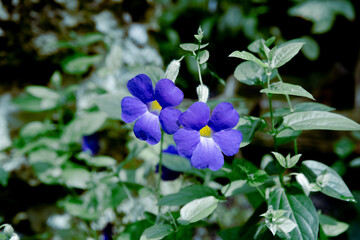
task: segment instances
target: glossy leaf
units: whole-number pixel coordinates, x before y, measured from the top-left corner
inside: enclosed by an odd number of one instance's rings
[[[180,224],[185,225],[195,222],[196,222],[210,215],[216,208],[220,200],[217,199],[212,196],[208,196],[200,199],[196,199],[188,203],[180,209],[180,218],[177,219]]]
[[[253,62],[263,67],[267,67],[267,64],[263,62],[258,58],[251,53],[244,51],[235,51],[228,56],[230,57],[234,57],[239,58],[244,60],[248,60]]]
[[[269,54],[269,67],[272,69],[278,68],[280,67],[292,59],[300,50],[305,43],[303,40],[299,39],[293,39],[295,40],[288,41],[279,45],[275,46],[273,49],[272,48]]]
[[[281,82],[275,82],[270,85],[270,88],[268,88],[260,90],[261,93],[274,94],[290,95],[297,96],[305,97],[315,100],[312,95],[300,86]]]
[[[179,206],[184,205],[196,199],[203,198],[209,196],[217,196],[217,194],[215,190],[206,186],[200,185],[193,185],[182,188],[178,193],[172,194],[170,194],[163,197],[159,200],[158,205],[163,206],[163,205],[174,206]]]
[[[322,185],[320,189],[321,192],[327,195],[341,200],[350,201],[355,201],[355,200],[352,194],[345,183],[342,179],[338,174],[338,173],[326,165],[322,163],[312,160],[307,160],[302,162],[302,171],[311,182],[319,182],[319,177],[323,176],[326,177],[326,181]]]
[[[349,224],[342,222],[336,220],[326,215],[320,214],[319,215],[320,224],[325,234],[330,237],[335,237],[345,232],[349,228]]]
[[[146,229],[142,234],[140,238],[140,240],[159,240],[163,238],[173,232],[172,226],[168,224],[156,224]]]
[[[280,209],[286,211],[285,216],[295,223],[297,226],[289,233],[290,239],[295,240],[316,240],[318,235],[319,227],[319,222],[318,215],[314,206],[310,198],[303,194],[298,192],[285,192],[285,188],[277,187],[271,191],[269,196],[268,205],[273,207],[274,211]]]
[[[292,113],[284,117],[284,124],[290,127],[295,130],[335,130],[352,131],[356,131],[360,130],[360,125],[352,120],[341,115],[334,113],[322,111],[306,111],[302,112],[298,112]]]

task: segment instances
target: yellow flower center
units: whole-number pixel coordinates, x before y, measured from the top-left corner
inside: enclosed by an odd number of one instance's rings
[[[207,125],[200,130],[200,135],[206,137],[210,137],[211,135],[211,130],[209,126]]]
[[[153,111],[155,110],[156,111],[161,111],[162,108],[160,104],[156,101],[156,100],[152,102],[151,105],[150,109]]]

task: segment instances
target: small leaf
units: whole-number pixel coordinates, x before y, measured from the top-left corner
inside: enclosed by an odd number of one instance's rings
[[[64,181],[67,186],[82,189],[86,189],[88,186],[89,181],[90,183],[90,172],[88,171],[84,168],[77,166],[73,166],[75,167],[68,167],[64,168],[62,173],[62,177]]]
[[[257,64],[257,63],[250,61],[245,61],[237,66],[234,73],[234,77],[239,81],[245,84],[250,85],[260,85],[267,81],[267,77],[265,73],[264,68]]]
[[[208,61],[209,57],[209,51],[207,50],[202,50],[204,51],[200,51],[198,55],[199,59],[199,63],[202,64],[203,64]]]
[[[251,53],[244,51],[235,51],[229,55],[229,57],[233,57],[240,58],[244,60],[248,60],[253,62],[263,67],[268,67],[266,63],[263,62],[258,58]]]
[[[172,226],[168,224],[156,224],[146,229],[141,236],[140,240],[159,240],[172,233],[173,231]]]
[[[271,50],[269,54],[270,68],[273,69],[281,67],[283,65],[292,59],[300,50],[305,43],[305,41],[300,39],[293,39],[295,40],[288,41],[279,45],[276,46],[272,49]]]
[[[349,228],[349,224],[342,222],[336,220],[328,216],[321,214],[319,214],[319,216],[320,224],[325,234],[330,237],[335,237],[345,232]]]
[[[270,88],[263,89],[260,91],[261,93],[274,94],[290,95],[297,96],[305,97],[315,100],[312,95],[300,86],[281,82],[275,82],[270,85]]]
[[[224,194],[225,197],[228,197],[233,196],[239,194],[245,194],[257,191],[256,188],[249,185],[246,180],[235,180],[224,186],[221,190],[222,194]]]
[[[0,185],[4,187],[6,187],[8,183],[9,176],[9,172],[5,171],[0,165]]]
[[[305,41],[306,44],[304,45],[302,49],[302,53],[310,60],[314,61],[314,60],[318,59],[320,52],[320,48],[317,42],[312,38],[308,36],[305,36],[300,38]]]
[[[284,124],[285,124],[295,130],[315,130],[313,129],[322,130],[327,130],[360,131],[360,125],[352,120],[345,117],[341,115],[329,112],[319,111],[305,111],[303,112],[298,112],[292,113],[284,117]]]
[[[159,206],[167,205],[170,206],[179,206],[184,205],[196,199],[197,199],[209,196],[217,196],[217,194],[215,190],[206,186],[200,185],[193,185],[182,188],[178,193],[167,195],[161,198],[158,203]]]
[[[218,204],[220,200],[217,199],[212,196],[210,196],[203,198],[194,200],[188,203],[180,209],[180,218],[178,218],[178,222],[183,225],[186,225],[191,223],[196,222],[208,216],[216,209]]]
[[[110,157],[106,156],[98,156],[94,157],[91,157],[85,160],[87,164],[87,165],[91,166],[100,167],[111,167],[116,165],[116,160]]]
[[[275,157],[276,159],[282,167],[286,168],[286,161],[285,157],[281,154],[277,152],[272,152],[272,153]]]
[[[185,44],[180,44],[180,46],[183,50],[187,51],[194,52],[199,49],[202,49],[209,45],[208,43],[204,44],[202,44],[199,48],[199,45],[198,44],[190,43],[183,43]]]
[[[302,162],[302,171],[307,177],[310,181],[319,183],[323,185],[321,188],[321,192],[327,195],[341,200],[350,201],[355,201],[355,200],[352,194],[345,183],[342,179],[334,170],[322,163],[315,161],[311,160],[307,160]]]

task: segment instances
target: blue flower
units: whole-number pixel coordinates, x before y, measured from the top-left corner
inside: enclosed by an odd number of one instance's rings
[[[159,125],[168,134],[174,134],[179,128],[179,124],[178,119],[181,113],[179,109],[172,108],[177,106],[182,102],[184,95],[182,91],[169,79],[162,79],[156,84],[154,92],[151,80],[146,74],[140,74],[130,80],[127,85],[129,92],[135,97],[126,97],[121,100],[122,114],[122,120],[127,123],[132,122],[136,120],[134,127],[134,134],[139,139],[147,142],[152,145],[157,144],[161,138],[161,130]]]
[[[224,158],[223,153],[227,156],[234,156],[238,151],[243,137],[240,131],[231,128],[236,126],[239,120],[239,115],[233,107],[231,103],[223,102],[218,104],[214,109],[210,118],[210,109],[204,102],[196,102],[190,106],[188,110],[181,114],[179,118],[179,122],[184,128],[179,129],[173,136],[179,153],[182,156],[190,159],[192,165],[197,168],[208,168],[214,171],[220,170],[224,163]]]
[[[174,180],[178,178],[182,172],[174,171],[168,168],[163,165],[162,165],[161,169],[162,171],[161,175],[161,179],[165,181],[169,181]],[[163,150],[163,153],[175,155],[179,155],[177,150],[175,146],[171,145],[169,145],[167,149]],[[156,172],[158,172],[159,168],[159,164],[157,164],[156,167]]]
[[[91,153],[91,155],[96,155],[98,152],[99,154],[100,148],[99,141],[99,137],[98,133],[94,133],[94,134],[82,137],[82,151]]]

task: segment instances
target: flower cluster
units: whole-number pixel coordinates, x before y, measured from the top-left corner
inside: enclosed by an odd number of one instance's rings
[[[239,114],[233,107],[231,103],[224,102],[220,103],[216,106],[211,114],[210,109],[205,102],[195,102],[183,113],[179,110],[175,108],[182,102],[184,95],[180,89],[175,86],[174,82],[168,79],[162,79],[156,84],[154,92],[151,80],[146,74],[141,74],[128,81],[127,86],[133,97],[126,97],[121,101],[122,111],[122,118],[124,122],[128,123],[136,121],[134,127],[134,133],[137,138],[145,141],[151,144],[157,144],[161,138],[161,129],[166,133],[170,135],[174,134],[173,137],[177,147],[178,154],[189,159],[194,167],[199,168],[208,168],[214,171],[220,170],[224,163],[224,155],[229,156],[235,155],[238,151],[243,137],[240,131],[233,129],[237,124],[239,120]]]

